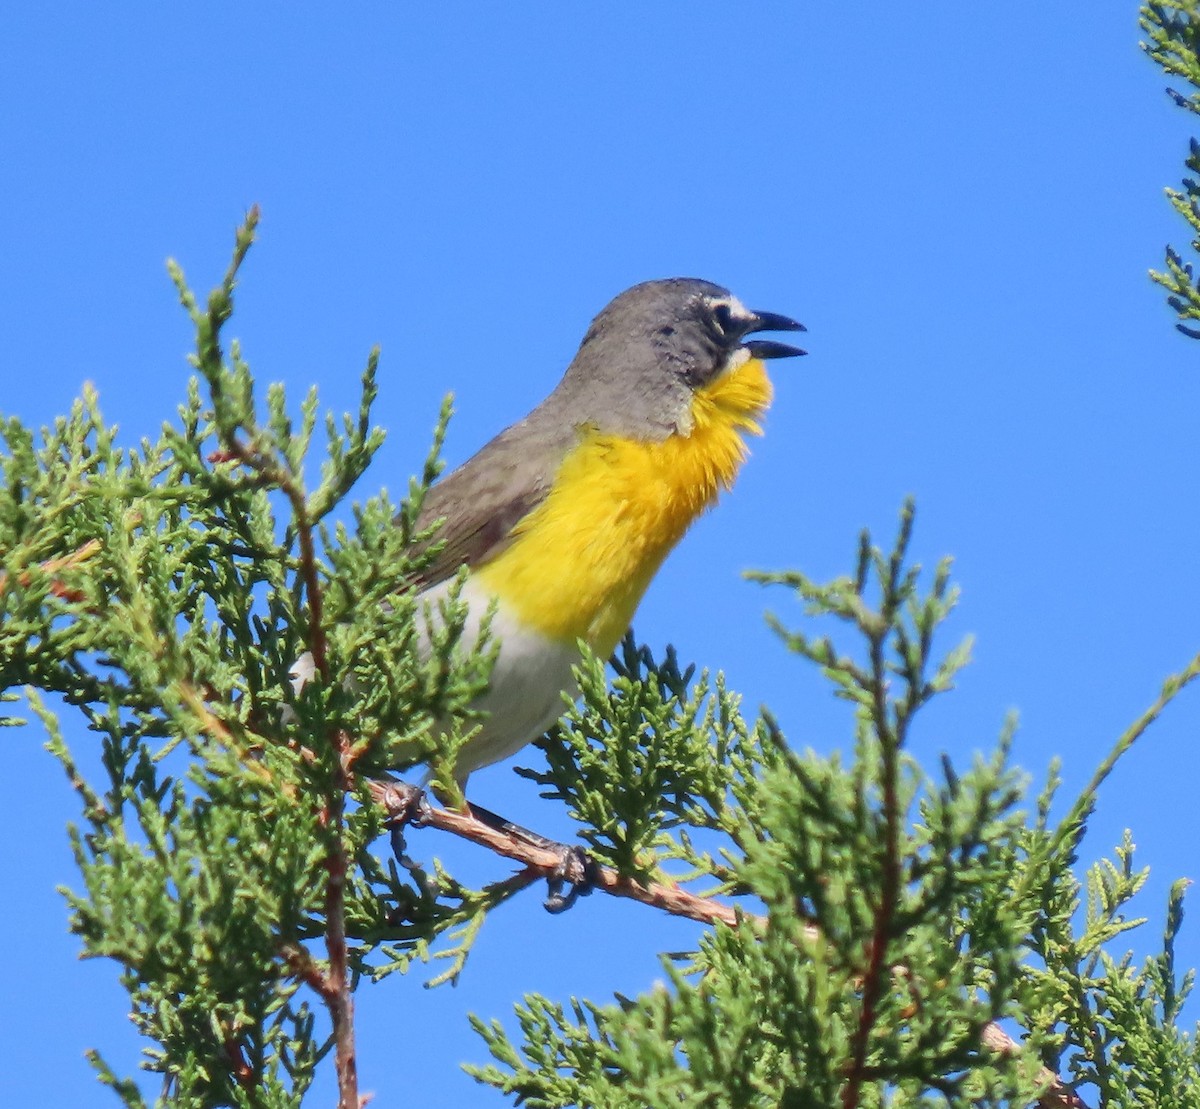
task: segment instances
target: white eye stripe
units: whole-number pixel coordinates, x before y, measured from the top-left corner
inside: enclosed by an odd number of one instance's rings
[[[755,319],[754,314],[735,296],[730,295],[725,297],[709,298],[707,304],[713,314],[713,319],[721,326],[724,317],[732,321],[749,323]]]

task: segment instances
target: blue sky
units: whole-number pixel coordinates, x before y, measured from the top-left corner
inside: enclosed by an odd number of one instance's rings
[[[383,346],[378,420],[390,434],[363,491],[401,488],[422,458],[441,395],[458,396],[446,457],[459,462],[553,387],[593,315],[620,289],[647,278],[687,274],[727,285],[748,304],[803,319],[810,358],[776,364],[777,401],[735,493],[692,531],[657,579],[635,623],[642,639],[725,672],[751,705],[769,703],[796,745],[847,746],[849,721],[818,681],[776,646],[760,615],[789,601],[740,580],[743,569],[798,566],[818,578],[848,571],[861,526],[888,538],[904,495],[918,498],[915,552],[927,564],[952,553],[964,595],[950,632],[977,635],[976,662],[915,737],[920,758],[990,748],[1007,710],[1021,713],[1015,758],[1040,782],[1051,756],[1062,756],[1068,796],[1081,786],[1117,735],[1200,646],[1200,510],[1194,490],[1200,347],[1179,335],[1146,271],[1186,237],[1161,192],[1180,178],[1190,120],[1162,94],[1166,80],[1137,50],[1136,4],[1101,0],[1086,7],[1015,1],[912,14],[899,5],[729,4],[237,6],[119,5],[26,6],[8,13],[0,74],[0,410],[40,424],[65,411],[87,379],[130,441],[155,431],[183,396],[190,331],[163,268],[172,255],[203,291],[224,271],[234,228],[251,202],[264,212],[231,327],[261,380],[320,386],[327,407],[349,407],[369,347]],[[361,1079],[384,1103],[498,1104],[456,1068],[485,1055],[463,1015],[504,1016],[525,990],[601,998],[644,990],[658,977],[657,951],[687,947],[695,926],[598,896],[553,919],[532,895],[489,921],[459,988],[422,991],[418,975],[359,993]],[[56,884],[78,884],[62,828],[78,808],[34,728],[5,735],[9,781],[0,872],[10,905],[0,918],[9,1018],[0,1046],[0,1101],[105,1105],[81,1051],[97,1045],[122,1074],[134,1070],[137,1048],[113,964],[79,963]],[[1159,924],[1169,882],[1198,871],[1194,842],[1200,701],[1188,693],[1107,783],[1083,860],[1109,850],[1128,826],[1154,876],[1140,907]],[[505,765],[473,777],[480,801],[545,831],[563,831],[562,819]],[[505,866],[425,834],[417,851],[456,860],[470,877],[500,876]],[[1185,925],[1180,961],[1200,963],[1200,930]]]

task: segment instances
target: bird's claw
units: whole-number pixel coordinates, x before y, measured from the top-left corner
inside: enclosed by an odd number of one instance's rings
[[[401,866],[410,871],[420,870],[420,865],[408,856],[404,830],[407,826],[420,827],[427,822],[431,807],[424,789],[401,781],[387,781],[379,798],[387,816],[384,825],[389,830],[389,840],[393,855]]]
[[[427,821],[431,808],[425,789],[402,781],[387,781],[383,786],[381,802],[387,815],[386,825],[390,828],[410,824],[415,827],[420,827]]]
[[[548,893],[544,906],[547,912],[557,915],[571,908],[580,896],[587,896],[593,891],[598,867],[595,861],[581,847],[560,845],[560,860],[554,871],[547,879]]]

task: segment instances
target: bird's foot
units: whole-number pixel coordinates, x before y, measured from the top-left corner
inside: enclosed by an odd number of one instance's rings
[[[386,813],[388,826],[410,824],[418,828],[424,823],[430,811],[431,807],[424,789],[403,781],[387,779],[372,782],[372,791]]]
[[[572,907],[577,899],[593,892],[598,866],[583,848],[557,842],[516,824],[481,806],[469,802],[470,813],[478,820],[492,828],[538,848],[555,853],[560,859],[548,879],[548,895],[543,905],[549,913],[559,914]]]
[[[425,823],[431,808],[425,790],[420,787],[398,780],[372,782],[372,791],[388,816],[384,826],[388,829],[391,849],[398,863],[407,870],[414,873],[422,870],[421,865],[408,856],[404,830],[406,826],[420,827]]]
[[[598,865],[592,857],[581,847],[555,843],[554,847],[560,852],[560,861],[553,874],[547,879],[548,894],[543,906],[548,913],[557,914],[564,912],[571,908],[579,897],[589,895],[594,889]]]

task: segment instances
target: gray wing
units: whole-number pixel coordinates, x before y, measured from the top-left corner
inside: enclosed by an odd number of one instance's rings
[[[414,584],[421,590],[452,577],[462,565],[475,566],[497,555],[510,544],[514,526],[545,499],[568,444],[575,439],[575,431],[568,426],[543,435],[541,426],[528,418],[505,430],[465,463],[431,487],[418,518],[419,530],[443,520],[432,542],[443,547],[432,563],[421,573]]]

